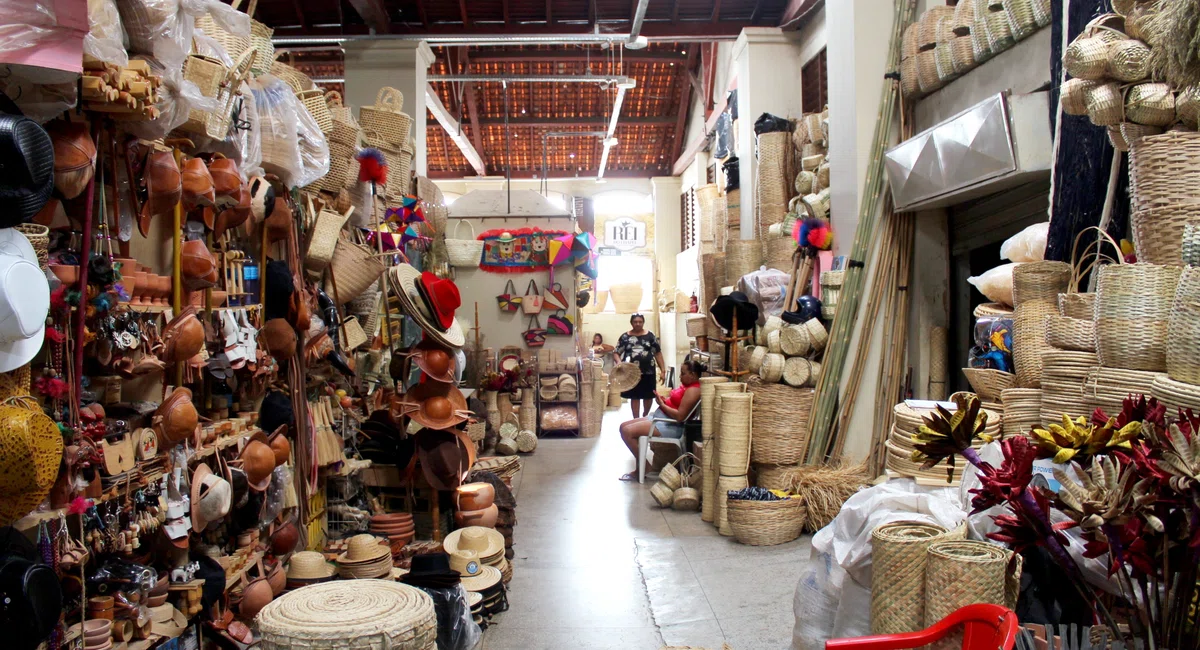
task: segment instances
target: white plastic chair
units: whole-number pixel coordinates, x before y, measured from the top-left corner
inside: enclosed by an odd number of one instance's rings
[[[687,424],[694,421],[698,417],[700,404],[698,400],[683,422],[685,429],[684,435],[677,439],[650,435],[639,437],[638,442],[638,459],[637,457],[639,483],[644,483],[645,477],[646,458],[648,457],[649,447],[652,438],[657,442],[665,444],[669,443],[675,445],[678,449],[675,459],[687,452],[685,448],[688,438],[686,430]],[[653,418],[652,422],[664,422],[681,424],[672,418]]]

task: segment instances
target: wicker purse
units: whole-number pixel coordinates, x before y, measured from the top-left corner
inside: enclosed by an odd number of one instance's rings
[[[327,268],[332,261],[342,228],[351,214],[343,215],[324,207],[317,215],[309,235],[308,246],[305,253],[304,264],[306,269],[319,272]]]
[[[412,117],[402,112],[403,104],[403,94],[397,89],[385,86],[379,90],[375,105],[360,107],[360,125],[364,131],[373,131],[384,141],[399,150],[408,144],[413,121]]]
[[[386,269],[373,250],[364,244],[344,239],[338,239],[330,265],[331,273],[337,277],[337,301],[348,302],[356,298],[369,288],[375,285]],[[327,280],[325,290],[327,294],[333,295],[333,284]]]
[[[475,239],[474,227],[467,221],[459,219],[453,231],[456,237],[459,226],[466,224],[471,231],[471,238],[463,239],[447,237],[445,241],[447,253],[451,266],[469,268],[478,267],[482,258],[484,242]]]

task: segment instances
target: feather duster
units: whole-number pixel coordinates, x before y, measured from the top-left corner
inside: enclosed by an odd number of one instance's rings
[[[360,182],[369,182],[377,184],[386,184],[388,172],[388,167],[385,155],[378,149],[369,147],[361,150],[356,154],[356,158],[360,164],[358,177]]]
[[[828,222],[822,219],[811,217],[796,222],[793,227],[793,234],[799,246],[810,246],[818,250],[830,250],[833,242],[832,231]]]

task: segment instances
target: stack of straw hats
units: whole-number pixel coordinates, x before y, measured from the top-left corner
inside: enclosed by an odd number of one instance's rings
[[[500,573],[502,581],[505,585],[512,580],[512,568],[505,556],[505,540],[503,534],[493,529],[476,526],[469,526],[451,532],[443,542],[443,549],[453,558],[457,552],[466,551],[473,553],[481,565],[494,568]]]
[[[321,553],[313,551],[304,551],[293,554],[289,560],[286,576],[286,589],[291,590],[332,580],[336,571],[334,565],[327,563],[324,557]]]
[[[924,418],[934,413],[935,409],[914,408],[903,402],[894,406],[895,421],[886,443],[887,452],[885,467],[890,474],[897,476],[910,477],[942,485],[950,478],[950,483],[957,484],[961,481],[962,473],[967,464],[965,460],[958,459],[952,468],[947,459],[928,469],[922,469],[922,463],[911,460],[912,454],[916,448],[912,437],[924,423]],[[981,414],[987,415],[987,423],[984,429],[984,435],[995,438],[1000,437],[1001,427],[999,415],[996,411],[981,408]],[[971,444],[977,449],[987,443],[978,438]]]
[[[468,592],[468,603],[470,608],[473,621],[482,628],[486,629],[487,623],[484,618],[483,603],[484,597],[481,592]]]
[[[392,554],[390,546],[384,541],[369,534],[355,535],[348,542],[346,551],[337,557],[338,572],[343,579],[381,578],[390,574],[392,567]]]

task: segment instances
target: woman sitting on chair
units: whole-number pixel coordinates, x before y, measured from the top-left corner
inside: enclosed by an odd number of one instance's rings
[[[683,362],[680,371],[681,385],[673,389],[665,400],[659,395],[654,395],[659,407],[647,417],[630,420],[620,425],[620,431],[623,441],[637,462],[638,438],[645,436],[679,439],[683,437],[685,430],[684,423],[700,399],[700,388],[699,379],[705,368],[701,363],[690,358]],[[636,470],[620,477],[624,481],[636,481],[639,475]],[[673,420],[668,422],[654,422],[655,418]]]

